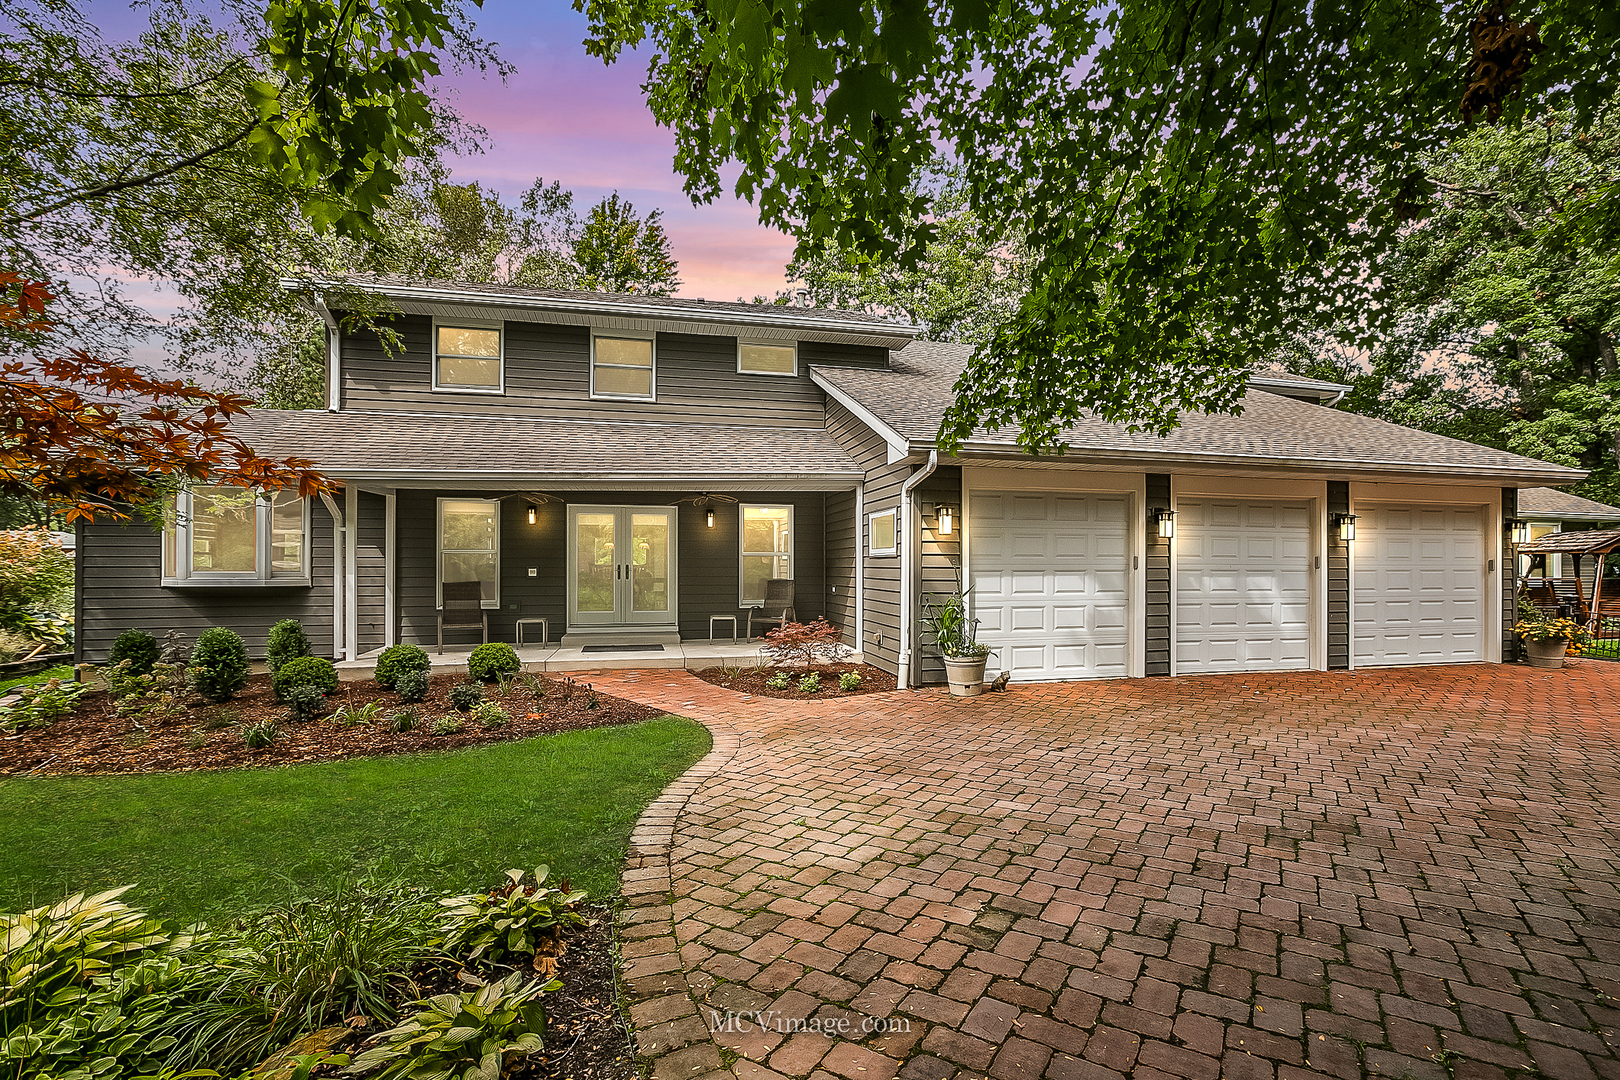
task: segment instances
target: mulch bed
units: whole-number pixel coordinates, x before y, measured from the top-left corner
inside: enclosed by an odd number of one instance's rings
[[[348,727],[328,715],[306,723],[286,723],[287,707],[274,702],[268,675],[254,675],[233,701],[213,706],[187,694],[187,715],[138,728],[131,719],[114,716],[111,698],[99,691],[87,695],[72,714],[47,727],[0,738],[0,775],[119,774],[313,763],[359,757],[434,751],[510,741],[559,732],[631,723],[663,715],[661,710],[592,691],[586,683],[535,675],[546,692],[539,696],[526,687],[527,675],[503,696],[496,685],[485,686],[485,698],[499,702],[511,715],[510,724],[492,730],[463,715],[457,734],[432,735],[433,720],[456,712],[448,700],[448,689],[467,680],[460,674],[432,675],[427,699],[413,706],[371,680],[343,682],[329,700],[334,709],[345,704],[352,709],[374,700],[383,706],[376,720]],[[252,750],[243,743],[242,729],[266,718],[279,722],[282,735],[266,748]],[[422,719],[414,730],[398,734],[391,729],[390,717],[405,708],[414,708]]]
[[[897,686],[896,677],[869,664],[819,664],[808,667],[796,666],[741,668],[714,667],[690,672],[704,681],[742,693],[763,697],[807,700],[858,696],[863,694],[895,690]],[[855,672],[861,675],[860,687],[851,691],[840,690],[838,683],[839,676],[846,672]],[[798,686],[799,680],[809,673],[820,674],[821,690],[814,692],[801,691]],[[766,683],[779,672],[789,678],[788,689],[773,689]]]

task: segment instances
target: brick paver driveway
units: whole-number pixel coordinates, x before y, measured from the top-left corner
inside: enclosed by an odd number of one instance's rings
[[[676,672],[613,673],[592,679],[597,687],[702,719],[717,731],[717,751],[654,806],[634,839],[623,944],[637,1034],[660,1080],[775,1080],[938,1080],[958,1074],[1011,1080],[1176,1077],[1620,1077],[1620,895],[1616,853],[1620,840],[1620,666],[1589,660],[1555,673],[1491,666],[1043,685],[960,703],[932,690],[806,704],[743,698]],[[773,1010],[763,1024],[727,1022],[726,1011]],[[869,1032],[870,1018],[891,1018],[910,1030]]]

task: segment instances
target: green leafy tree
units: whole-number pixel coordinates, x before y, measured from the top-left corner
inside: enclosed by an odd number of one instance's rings
[[[1548,113],[1539,124],[1478,129],[1425,159],[1425,177],[1437,194],[1376,271],[1385,284],[1384,332],[1366,353],[1335,346],[1332,332],[1301,338],[1291,350],[1291,368],[1351,383],[1345,407],[1592,472],[1579,492],[1608,503],[1620,498],[1620,382],[1615,343],[1620,334],[1620,215],[1575,223],[1569,208],[1620,174],[1620,103],[1617,98],[1583,126],[1572,111]]]
[[[941,432],[950,446],[978,427],[1016,427],[1026,450],[1059,448],[1063,431],[1084,413],[1165,432],[1184,410],[1234,408],[1253,357],[1290,331],[1296,289],[1310,294],[1306,311],[1361,312],[1381,286],[1366,264],[1393,244],[1431,192],[1420,164],[1477,118],[1512,123],[1542,94],[1585,117],[1620,80],[1620,7],[1603,0],[1541,0],[1529,25],[1502,0],[1375,0],[1351,6],[1251,0],[1214,6],[1189,0],[1134,0],[1102,5],[876,1],[736,0],[718,5],[641,0],[582,0],[591,21],[590,49],[611,63],[629,46],[651,60],[645,90],[654,117],[675,132],[675,162],[694,201],[712,200],[727,186],[758,203],[761,220],[795,234],[807,252],[835,246],[915,265],[937,235],[929,191],[917,183],[941,146],[962,162],[969,207],[986,220],[1015,223],[1031,248],[1031,286],[1015,313],[975,352]],[[1597,216],[1620,182],[1611,180],[1578,199]]]
[[[803,286],[793,297],[814,306],[862,311],[901,319],[921,327],[924,339],[979,344],[989,340],[995,329],[1016,312],[1029,283],[1029,259],[1019,229],[1010,222],[984,219],[972,209],[958,169],[944,174],[932,207],[935,234],[913,266],[891,259],[868,259],[855,249],[836,245],[820,251],[799,251],[786,269],[789,280]]]
[[[673,257],[670,240],[661,223],[662,211],[654,209],[644,217],[637,216],[633,204],[614,193],[592,207],[572,239],[571,248],[580,286],[586,290],[668,296],[682,284],[677,276],[678,265]]]

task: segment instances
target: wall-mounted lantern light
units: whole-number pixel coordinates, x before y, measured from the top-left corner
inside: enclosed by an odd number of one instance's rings
[[[953,534],[954,518],[954,508],[948,504],[936,504],[936,510],[938,526],[937,533],[941,536],[949,536]]]
[[[1519,518],[1509,518],[1508,523],[1512,545],[1520,545],[1526,543],[1530,540],[1530,523],[1527,519]]]
[[[535,525],[537,521],[537,507],[533,504],[527,505],[527,521],[530,526]]]
[[[715,525],[715,511],[711,508],[706,511],[706,526],[712,529]]]
[[[1173,539],[1175,534],[1174,520],[1176,512],[1172,509],[1160,507],[1149,510],[1150,519],[1156,528],[1157,536],[1162,539]]]
[[[1356,516],[1351,514],[1334,514],[1332,518],[1332,522],[1336,528],[1340,539],[1347,542],[1355,540],[1355,530]]]

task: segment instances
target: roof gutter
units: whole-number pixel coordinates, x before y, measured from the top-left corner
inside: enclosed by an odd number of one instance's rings
[[[897,687],[903,690],[911,688],[911,656],[914,649],[912,625],[915,619],[914,587],[920,560],[921,529],[913,531],[912,492],[938,469],[939,451],[931,450],[925,466],[902,484],[900,516],[905,531],[901,545],[901,598],[899,627]]]
[[[924,330],[921,326],[840,319],[802,319],[785,313],[794,309],[761,304],[758,311],[741,312],[724,309],[689,308],[612,300],[599,300],[576,297],[540,297],[500,292],[497,286],[487,290],[373,284],[327,280],[304,281],[282,279],[282,288],[347,289],[403,299],[481,304],[504,303],[515,306],[602,315],[686,320],[753,326],[761,325],[809,331],[831,331],[885,338],[916,338]]]

